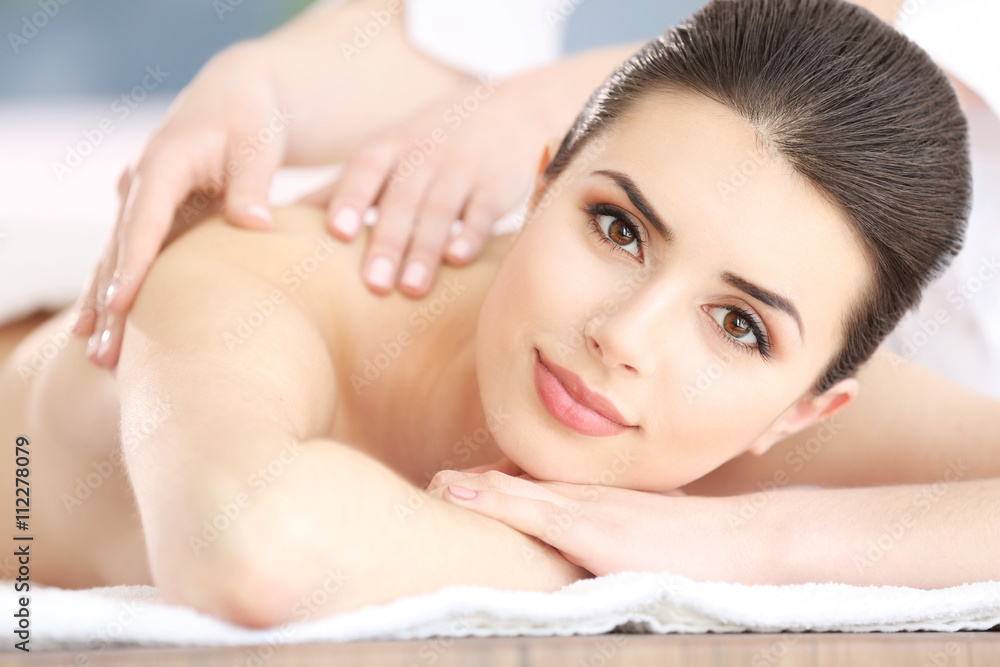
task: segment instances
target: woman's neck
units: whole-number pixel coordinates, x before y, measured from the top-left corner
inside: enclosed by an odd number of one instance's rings
[[[442,265],[429,293],[418,300],[397,294],[379,298],[359,283],[342,294],[344,311],[368,326],[351,327],[353,334],[345,343],[345,358],[353,360],[351,370],[339,372],[342,384],[335,433],[355,443],[421,488],[442,468],[463,469],[494,462],[502,456],[489,429],[498,419],[484,412],[478,386],[475,362],[476,330],[482,303],[502,260],[513,239],[513,234],[492,237],[478,260],[464,268]]]

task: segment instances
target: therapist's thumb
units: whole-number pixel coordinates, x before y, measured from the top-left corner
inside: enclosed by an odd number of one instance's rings
[[[225,198],[225,217],[230,224],[249,229],[267,230],[273,228],[273,221],[269,206],[269,189],[274,176],[283,161],[284,149],[276,139],[270,144],[262,145],[259,150],[244,150],[239,154],[231,155],[227,163],[227,171],[230,171],[230,179]]]

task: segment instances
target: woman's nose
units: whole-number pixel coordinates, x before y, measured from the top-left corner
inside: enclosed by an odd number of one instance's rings
[[[646,284],[632,290],[630,294],[615,294],[609,304],[608,299],[602,299],[600,309],[586,324],[584,332],[589,350],[603,363],[612,368],[620,366],[641,376],[649,375],[658,363],[660,350],[664,347],[673,328],[670,324],[683,321],[680,312],[680,294],[668,286]]]

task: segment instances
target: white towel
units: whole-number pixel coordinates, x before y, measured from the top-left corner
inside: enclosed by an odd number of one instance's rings
[[[33,586],[30,593],[30,649],[102,649],[116,645],[217,646],[439,637],[600,634],[612,631],[658,633],[818,631],[873,632],[986,630],[1000,625],[1000,582],[983,582],[932,590],[888,586],[862,587],[835,583],[774,586],[695,581],[672,574],[626,572],[575,582],[554,593],[504,591],[476,586],[456,586],[323,618],[256,630],[239,627],[182,607],[164,604],[153,586],[124,586],[75,590]],[[19,607],[12,581],[0,584],[0,604],[5,621],[3,649],[12,650],[13,614]]]

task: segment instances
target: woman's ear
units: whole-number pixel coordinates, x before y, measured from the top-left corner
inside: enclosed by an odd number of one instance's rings
[[[840,411],[852,402],[858,394],[860,388],[856,378],[845,378],[818,396],[806,396],[800,399],[775,421],[746,451],[758,456],[764,454],[776,442],[810,427]]]

